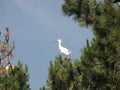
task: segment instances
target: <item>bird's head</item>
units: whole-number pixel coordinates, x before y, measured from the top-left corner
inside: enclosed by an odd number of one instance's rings
[[[57,39],[55,42],[61,43],[63,41],[61,39]]]

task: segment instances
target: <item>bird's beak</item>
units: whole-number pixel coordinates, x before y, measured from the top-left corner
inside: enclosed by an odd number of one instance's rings
[[[57,41],[54,41],[54,43],[57,43]]]

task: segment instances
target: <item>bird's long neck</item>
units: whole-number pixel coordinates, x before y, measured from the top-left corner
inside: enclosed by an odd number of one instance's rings
[[[62,48],[61,42],[59,42],[59,43],[58,46],[59,44],[59,49]]]

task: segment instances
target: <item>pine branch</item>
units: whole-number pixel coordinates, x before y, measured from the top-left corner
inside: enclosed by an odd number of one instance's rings
[[[120,9],[120,6],[117,2],[116,4]]]
[[[113,3],[115,3],[120,2],[120,0],[114,0]]]

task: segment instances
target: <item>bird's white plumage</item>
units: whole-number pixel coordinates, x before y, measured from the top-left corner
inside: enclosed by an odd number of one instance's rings
[[[8,64],[5,68],[7,71],[11,68],[14,69],[14,65],[12,64]]]
[[[61,39],[57,39],[57,40],[59,47],[60,52],[68,56],[71,56],[71,51],[61,45],[62,40]]]

